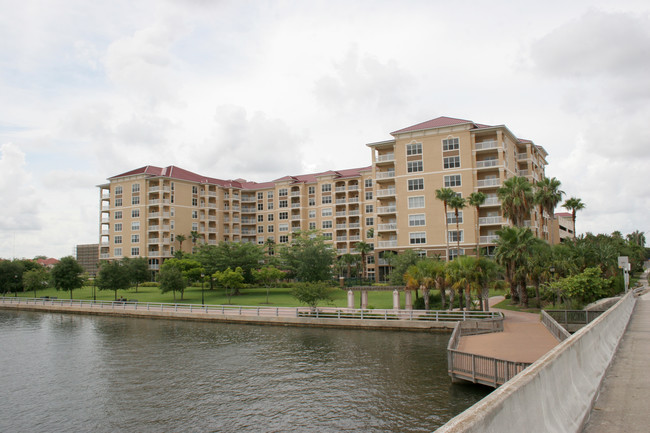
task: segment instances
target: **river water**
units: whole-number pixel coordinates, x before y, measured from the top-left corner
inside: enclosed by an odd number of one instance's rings
[[[432,431],[486,395],[488,389],[466,385],[452,385],[446,371],[446,345],[450,334],[442,334],[259,326],[8,311],[0,309],[0,432],[112,432],[116,431],[151,432],[191,431],[196,432],[331,432],[353,431],[374,432],[419,432]]]

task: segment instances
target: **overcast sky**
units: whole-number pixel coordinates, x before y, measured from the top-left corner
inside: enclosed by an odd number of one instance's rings
[[[390,138],[389,132],[443,115],[488,124],[504,124],[519,137],[530,139],[549,151],[547,175],[559,178],[567,195],[580,197],[588,207],[578,215],[577,232],[650,231],[650,3],[643,1],[520,0],[464,1],[372,1],[114,0],[97,3],[85,0],[0,0],[0,258],[72,255],[76,244],[98,242],[99,196],[97,185],[106,182],[106,178],[144,165],[176,165],[208,176],[266,181],[286,175],[370,165],[370,151],[364,144]]]

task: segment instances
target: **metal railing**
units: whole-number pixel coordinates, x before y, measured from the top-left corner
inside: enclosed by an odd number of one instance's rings
[[[234,316],[267,317],[307,317],[321,319],[356,319],[395,320],[449,322],[470,321],[480,323],[485,319],[486,323],[502,319],[501,313],[492,312],[443,311],[433,310],[354,309],[330,307],[313,308],[307,307],[270,307],[227,305],[212,305],[168,303],[139,302],[135,300],[117,301],[95,301],[91,300],[40,298],[8,297],[0,297],[0,304],[20,305],[49,306],[64,308],[85,308],[93,310],[140,311],[194,313],[200,314]],[[488,327],[493,325],[484,325]]]
[[[581,324],[587,325],[606,311],[594,310],[546,310],[545,312],[559,324],[564,326],[568,325]]]

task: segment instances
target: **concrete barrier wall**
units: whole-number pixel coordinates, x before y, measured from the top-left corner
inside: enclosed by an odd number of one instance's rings
[[[538,432],[542,433],[563,432],[579,432],[590,411],[607,368],[611,361],[629,321],[636,299],[630,292],[607,312],[560,344],[523,372],[479,402],[456,417],[435,432],[441,433],[478,432]]]

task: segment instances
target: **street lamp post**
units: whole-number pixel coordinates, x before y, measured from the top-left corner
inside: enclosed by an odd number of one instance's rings
[[[93,272],[92,276],[93,286],[93,298],[94,302],[96,301],[96,297],[95,280],[95,275]]]
[[[550,266],[549,270],[551,274],[551,284],[554,280],[554,275],[556,270],[554,266]],[[556,302],[558,303],[560,302],[559,295],[559,290],[556,294]],[[554,305],[555,307],[555,302]]]
[[[202,291],[201,289],[202,299],[202,306],[204,306],[204,279],[205,275],[203,272],[201,275]]]

